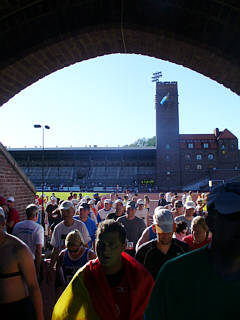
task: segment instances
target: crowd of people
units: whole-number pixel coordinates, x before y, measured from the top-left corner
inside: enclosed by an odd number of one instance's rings
[[[46,281],[54,281],[56,300],[52,313],[52,320],[73,319],[146,320],[163,319],[186,319],[186,311],[192,319],[221,319],[232,316],[240,315],[237,302],[240,283],[240,185],[231,182],[213,189],[211,193],[185,192],[180,194],[171,192],[159,194],[159,200],[151,200],[146,194],[143,198],[137,194],[111,194],[100,197],[97,193],[91,197],[70,193],[68,200],[61,200],[53,193],[45,205],[43,218],[38,218],[44,199],[36,196],[35,203],[28,205],[26,209],[26,219],[19,222],[19,215],[14,206],[14,199],[11,195],[7,200],[0,196],[0,251],[2,258],[0,262],[0,304],[2,312],[10,319],[18,317],[25,319],[44,319],[41,292],[38,285],[42,280],[43,253],[47,254],[47,248],[51,247]],[[40,224],[44,221],[44,227]]]

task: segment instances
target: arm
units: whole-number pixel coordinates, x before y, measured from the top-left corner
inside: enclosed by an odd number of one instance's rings
[[[42,257],[42,246],[41,244],[37,244],[36,246],[35,257],[35,264],[37,276],[39,279],[40,272],[40,268]]]
[[[31,252],[24,246],[21,246],[18,251],[17,256],[19,268],[21,271],[25,280],[29,292],[29,296],[33,304],[33,307],[35,312],[35,316],[37,320],[42,320],[44,319],[43,314],[43,309],[41,293],[39,287],[37,279],[36,274],[34,263]]]
[[[136,248],[136,252],[138,249],[142,244],[147,242],[150,241],[149,228],[148,228],[144,230],[142,234],[137,243]]]
[[[55,247],[54,247],[52,251],[51,258],[50,266],[50,270],[53,270],[54,267],[59,255],[59,249]]]
[[[96,259],[96,254],[91,250],[89,250],[88,253],[88,260],[91,260]]]

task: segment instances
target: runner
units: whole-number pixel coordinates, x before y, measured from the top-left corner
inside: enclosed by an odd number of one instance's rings
[[[89,260],[97,258],[96,257],[95,253],[91,250],[85,247],[84,248],[82,236],[78,230],[74,230],[67,235],[65,242],[66,249],[61,252],[58,259],[56,268],[58,281],[56,287],[57,285],[58,296],[64,290],[80,267],[84,266]]]
[[[192,234],[189,235],[184,237],[183,240],[184,241],[189,245],[191,251],[202,247],[209,243],[210,241],[208,238],[208,227],[205,221],[205,218],[200,216],[197,216],[192,220],[191,229]]]
[[[42,249],[44,245],[44,230],[42,226],[37,223],[38,219],[39,211],[38,205],[31,204],[27,206],[26,211],[27,220],[19,222],[14,226],[13,231],[13,235],[17,237],[22,240],[26,244],[27,244],[31,251],[33,258],[35,261],[36,270],[38,278],[40,278],[40,268],[42,257]]]
[[[135,216],[136,210],[136,206],[134,201],[129,201],[126,207],[126,215],[119,218],[116,220],[119,222],[123,225],[126,230],[127,236],[127,245],[126,249],[129,254],[133,256],[135,255],[135,248],[138,241],[146,227],[146,226],[143,220]]]
[[[63,221],[58,224],[55,228],[50,242],[53,248],[51,259],[49,274],[51,274],[55,265],[57,259],[60,251],[65,248],[65,240],[68,233],[75,230],[76,228],[80,232],[83,238],[84,243],[85,247],[91,239],[84,223],[73,218],[74,214],[75,214],[73,202],[67,200],[62,202],[59,208],[61,212],[63,220]]]
[[[189,246],[185,243],[173,238],[174,226],[174,222],[172,214],[169,210],[156,208],[154,215],[154,224],[156,231],[157,235],[157,239],[152,240],[144,244],[139,247],[136,253],[136,258],[139,262],[143,264],[152,275],[154,279],[155,279],[162,265],[168,260],[185,253],[189,251]]]
[[[0,257],[1,255],[0,264],[0,306],[1,318],[11,320],[19,319],[30,320],[34,319],[43,320],[43,312],[42,299],[38,283],[33,259],[29,248],[20,240],[15,237],[4,232],[4,228],[6,221],[3,209],[0,206]]]
[[[126,239],[126,232],[121,224],[113,220],[108,219],[98,225],[96,244],[98,259],[95,261],[91,261],[79,270],[61,296],[55,306],[53,313],[52,320],[59,320],[88,319],[95,320],[100,319],[123,320],[129,319],[134,320],[138,320],[143,319],[143,314],[147,304],[154,283],[152,278],[145,268],[130,256],[123,252],[125,247]]]
[[[212,233],[212,240],[210,246],[205,246],[199,249],[169,261],[161,268],[147,309],[145,315],[145,320],[186,320],[186,312],[182,312],[187,297],[187,313],[191,319],[197,320],[204,319],[214,319],[223,320],[240,318],[239,300],[240,282],[240,239],[239,235],[240,223],[240,183],[228,183],[213,189],[208,197],[208,215],[206,219],[209,228]]]
[[[125,216],[125,209],[123,205],[123,201],[120,199],[119,199],[115,201],[115,205],[116,211],[113,213],[108,214],[107,218],[105,219],[112,219],[117,220],[119,217],[124,216]]]

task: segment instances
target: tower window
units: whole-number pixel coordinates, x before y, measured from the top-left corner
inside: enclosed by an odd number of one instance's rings
[[[213,160],[214,159],[214,155],[212,154],[208,154],[208,160]]]
[[[190,169],[190,165],[185,165],[185,170],[189,170]]]
[[[202,155],[201,154],[197,154],[196,156],[196,160],[202,160]]]
[[[189,149],[193,149],[194,147],[193,143],[188,143],[188,147]]]
[[[167,150],[170,149],[170,145],[168,144],[166,144],[166,148]]]
[[[186,160],[191,160],[191,158],[190,154],[186,154],[185,157]]]
[[[166,155],[166,160],[170,160],[170,156],[168,155]]]
[[[204,143],[203,146],[204,149],[208,149],[209,148],[209,144],[208,143]]]
[[[197,165],[197,170],[202,170],[202,165],[200,164]]]

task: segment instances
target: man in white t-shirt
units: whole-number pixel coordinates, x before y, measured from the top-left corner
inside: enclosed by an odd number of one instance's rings
[[[17,223],[14,227],[13,232],[12,234],[20,239],[25,243],[27,244],[30,249],[32,254],[35,261],[37,275],[39,275],[40,269],[41,260],[42,252],[42,248],[44,245],[44,231],[43,227],[39,224],[37,223],[38,219],[39,210],[38,206],[34,204],[31,204],[26,207],[26,212],[27,220],[22,221]]]
[[[53,269],[59,254],[59,252],[65,248],[65,240],[68,233],[77,229],[80,233],[84,245],[87,246],[89,241],[91,241],[88,231],[84,223],[80,221],[73,218],[75,213],[75,209],[72,201],[68,201],[63,201],[59,208],[60,209],[63,221],[56,225],[53,232],[50,244],[53,246],[53,249],[51,257],[50,270],[51,272]]]
[[[109,199],[105,199],[104,202],[104,208],[99,210],[98,213],[98,220],[101,220],[97,222],[104,221],[108,215],[115,212],[115,211],[112,207],[111,209],[112,203],[113,202]]]
[[[149,221],[148,212],[147,208],[144,208],[144,201],[142,199],[138,199],[137,202],[137,209],[135,215],[137,217],[143,219],[147,227],[148,225],[149,227]]]

